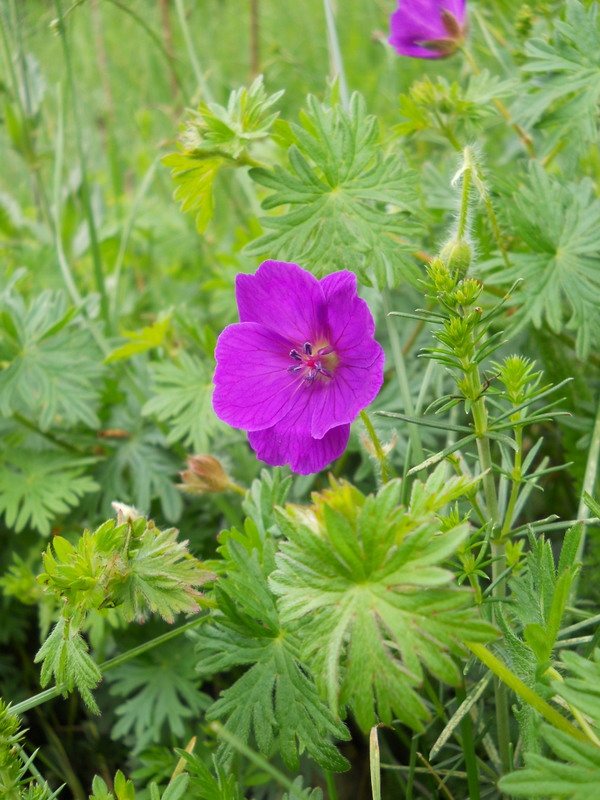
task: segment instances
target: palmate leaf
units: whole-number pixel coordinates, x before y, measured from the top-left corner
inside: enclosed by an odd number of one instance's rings
[[[74,309],[68,310],[64,294],[45,291],[33,299],[28,307],[18,294],[9,291],[0,297],[0,405],[0,415],[9,416],[18,412],[32,417],[44,431],[57,423],[63,426],[72,426],[80,422],[92,428],[99,427],[99,421],[96,413],[103,371],[100,353],[87,331],[82,329],[73,321]]]
[[[257,168],[250,170],[252,180],[274,191],[262,203],[264,210],[291,206],[283,214],[262,218],[261,222],[268,231],[245,249],[248,254],[295,261],[319,276],[341,269],[355,271],[363,282],[381,287],[397,284],[401,279],[416,281],[421,276],[409,254],[415,249],[407,242],[417,231],[413,216],[416,208],[415,176],[398,155],[381,156],[377,118],[367,115],[364,101],[360,95],[354,94],[347,112],[338,105],[331,107],[320,104],[313,96],[307,99],[308,110],[301,118],[301,125],[290,126],[293,143],[288,152],[288,169],[277,166],[272,170]]]
[[[534,77],[530,83],[530,92],[523,95],[515,110],[516,117],[526,127],[539,123],[552,130],[546,146],[549,150],[559,141],[570,135],[573,145],[577,146],[578,139],[589,142],[597,141],[597,107],[600,96],[600,24],[597,2],[589,3],[587,8],[577,0],[566,0],[564,20],[555,20],[553,24],[553,36],[551,40],[533,39],[524,47],[528,59],[522,68],[527,72],[533,73]],[[575,128],[578,136],[573,136]]]
[[[210,703],[210,698],[198,690],[198,679],[195,669],[195,654],[189,644],[180,642],[176,648],[170,647],[157,648],[143,657],[115,668],[107,677],[111,685],[110,694],[126,699],[118,705],[115,712],[119,719],[111,731],[114,738],[122,738],[132,734],[134,743],[133,752],[137,753],[152,742],[158,742],[165,727],[180,741],[185,733],[184,721],[193,718],[198,718]]]
[[[510,286],[516,279],[524,279],[519,296],[521,306],[514,319],[520,329],[531,321],[538,329],[545,321],[556,334],[561,332],[565,326],[576,331],[577,353],[583,359],[589,351],[592,341],[597,340],[600,326],[600,199],[596,197],[592,181],[586,178],[577,183],[562,184],[549,176],[538,162],[533,162],[527,181],[507,204],[510,225],[525,247],[509,254],[514,266],[498,270],[493,277],[496,282]]]
[[[76,458],[67,454],[50,451],[32,451],[22,448],[15,448],[2,455],[0,466],[0,510],[4,515],[5,525],[19,532],[29,525],[45,536],[50,533],[53,521],[57,515],[66,513],[78,504],[82,496],[99,488],[97,483],[83,472],[94,459]]]
[[[176,360],[161,362],[151,365],[156,394],[142,407],[142,414],[146,416],[155,415],[160,421],[169,423],[171,428],[167,437],[167,443],[179,441],[199,452],[208,451],[215,434],[224,428],[214,413],[212,406],[212,370],[199,359],[181,351]]]
[[[261,752],[268,756],[278,749],[288,768],[296,771],[299,767],[299,752],[305,751],[325,769],[342,770],[347,769],[347,762],[329,740],[331,736],[342,739],[349,738],[345,726],[334,720],[328,708],[319,697],[314,682],[300,659],[298,638],[280,626],[275,601],[266,583],[266,574],[274,565],[271,541],[261,546],[260,534],[250,520],[245,535],[232,530],[226,540],[227,576],[216,581],[215,596],[219,610],[212,623],[204,626],[197,634],[199,660],[197,668],[204,675],[241,666],[249,666],[248,670],[224,692],[207,713],[208,719],[225,719],[227,728],[241,741],[247,742],[252,734]],[[224,744],[221,751],[227,758],[231,753],[231,748]]]
[[[444,481],[444,466],[434,473],[426,485],[417,488],[407,509],[399,505],[400,481],[389,482],[376,496],[366,497],[349,484],[332,482],[332,488],[314,497],[315,505],[312,511],[291,509],[280,515],[280,525],[290,541],[282,542],[270,586],[280,598],[278,604],[284,624],[298,627],[304,658],[326,694],[335,713],[341,713],[347,703],[365,732],[379,721],[389,724],[395,717],[419,730],[428,712],[416,689],[423,678],[423,666],[440,679],[455,686],[460,680],[460,672],[452,656],[462,653],[461,641],[488,641],[497,635],[491,625],[481,620],[470,592],[452,585],[453,574],[439,566],[454,553],[468,535],[468,526],[462,523],[442,533],[435,514],[452,483],[455,494],[468,489],[466,482]]]

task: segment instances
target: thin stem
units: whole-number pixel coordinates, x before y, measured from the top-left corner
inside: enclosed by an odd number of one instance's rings
[[[149,650],[161,645],[197,626],[209,618],[204,615],[197,615],[193,620],[154,638],[111,659],[105,661],[99,665],[100,672],[103,674],[113,668],[127,662]],[[18,715],[26,712],[46,702],[55,698],[65,690],[55,686],[41,692],[26,700],[11,707],[11,713]]]
[[[522,464],[523,438],[523,427],[516,427],[514,432],[517,449],[515,453],[512,475],[512,486],[502,528],[500,535],[500,539],[504,539],[509,533],[511,529],[515,506],[517,501],[522,480],[521,468]],[[520,411],[516,416],[521,417]]]
[[[56,446],[69,452],[81,455],[85,454],[69,443],[55,436],[48,431],[44,431],[39,428],[37,424],[28,419],[20,413],[17,412],[13,414],[13,419],[23,426],[34,432]]]
[[[578,741],[587,742],[589,741],[585,734],[577,728],[531,689],[483,645],[478,643],[467,642],[467,646],[482,663],[492,672],[508,687],[556,728],[566,733]]]
[[[577,514],[577,519],[584,519],[587,515],[587,507],[583,498],[584,491],[593,496],[597,478],[600,455],[600,396],[599,394],[598,405],[588,455],[582,488],[582,493]],[[586,527],[584,523],[576,560],[581,560],[584,552],[586,532]]]
[[[463,179],[461,203],[457,233],[457,239],[461,240],[464,239],[467,229],[470,191],[472,175],[472,167],[469,166],[464,169]],[[465,166],[470,163],[470,148],[465,148]]]
[[[212,102],[213,98],[200,65],[195,49],[186,16],[183,0],[175,0],[176,9],[188,54],[189,57],[199,93],[205,97],[208,102]]]
[[[335,782],[335,774],[328,770],[324,771],[326,783],[328,795],[328,800],[338,800],[338,796],[337,789]]]
[[[469,792],[469,800],[480,800],[480,785],[472,723],[469,713],[465,713],[460,723],[460,727],[462,736],[462,746],[467,774],[467,780]],[[466,694],[464,685],[457,688],[456,693],[457,701],[462,704],[466,699]]]
[[[124,226],[119,248],[113,271],[113,288],[110,306],[111,318],[114,326],[116,327],[118,312],[119,288],[119,283],[126,251],[140,205],[148,190],[154,178],[155,173],[160,160],[158,157],[149,167],[135,196],[127,219]]]
[[[389,292],[383,291],[383,303],[386,320],[386,326],[392,350],[392,357],[400,389],[404,410],[407,416],[414,416],[414,406],[401,344],[397,329],[389,314],[391,307]],[[420,464],[425,458],[420,435],[419,427],[415,425],[410,425],[408,430],[411,447],[411,455],[413,463]]]
[[[260,72],[260,38],[259,23],[260,19],[259,12],[259,0],[250,0],[250,75],[253,80]]]
[[[339,80],[340,96],[342,106],[346,111],[349,107],[349,95],[341,51],[337,34],[334,14],[332,4],[332,0],[323,0],[324,11],[326,20],[329,52],[332,70]]]
[[[389,479],[389,474],[386,456],[378,436],[372,423],[366,411],[363,409],[360,413],[361,419],[366,428],[376,453],[377,458],[380,464],[382,483],[387,483]]]
[[[302,800],[299,790],[294,785],[290,779],[276,768],[261,755],[253,750],[233,734],[224,726],[218,722],[212,722],[209,727],[216,735],[244,756],[256,766],[267,773],[290,792],[290,798],[297,800]]]
[[[501,101],[496,98],[492,98],[493,103],[504,119],[508,122],[518,135],[525,147],[529,156],[535,159],[535,151],[532,140],[528,133],[517,123],[512,121],[511,116],[509,112]],[[473,71],[476,75],[480,75],[481,72],[469,48],[463,47],[462,50]]]
[[[100,295],[100,303],[101,315],[108,327],[110,323],[109,312],[109,305],[104,278],[102,261],[91,202],[91,196],[87,174],[83,145],[78,104],[71,60],[71,55],[66,33],[66,29],[63,17],[61,0],[55,0],[55,6],[59,23],[58,27],[60,36],[62,42],[68,83],[71,96],[73,114],[75,125],[76,141],[81,173],[81,184],[82,200],[88,228],[96,286]]]

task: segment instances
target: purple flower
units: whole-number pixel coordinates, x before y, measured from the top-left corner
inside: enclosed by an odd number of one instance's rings
[[[373,338],[374,322],[366,302],[357,296],[355,275],[345,270],[331,274],[320,280],[294,263],[265,261],[254,275],[237,275],[236,294],[241,322],[228,326],[219,337],[215,353],[217,363],[213,404],[218,417],[232,426],[249,431],[249,443],[260,459],[273,466],[289,463],[292,470],[303,475],[317,472],[341,455],[347,445],[351,423],[360,411],[375,398],[383,382],[383,349]]]
[[[398,0],[398,8],[390,19],[391,35],[388,41],[400,55],[422,58],[438,58],[452,54],[463,41],[466,28],[466,0]]]

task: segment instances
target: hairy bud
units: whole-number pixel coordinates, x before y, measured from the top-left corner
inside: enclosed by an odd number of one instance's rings
[[[464,239],[452,238],[443,248],[440,254],[441,259],[443,260],[450,272],[459,278],[463,278],[467,272],[471,262],[471,248],[468,242]]]
[[[219,460],[210,455],[203,454],[189,457],[187,463],[188,468],[180,473],[182,484],[177,486],[183,492],[196,495],[210,493],[219,493],[231,488],[231,481]]]

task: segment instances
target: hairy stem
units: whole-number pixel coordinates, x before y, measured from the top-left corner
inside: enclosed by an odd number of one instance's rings
[[[204,615],[197,615],[194,619],[178,627],[167,632],[100,664],[99,668],[102,674],[116,667],[133,659],[147,651],[163,644],[195,627],[209,618]],[[19,715],[57,697],[63,691],[59,686],[54,686],[37,694],[30,698],[11,707],[11,713]]]

